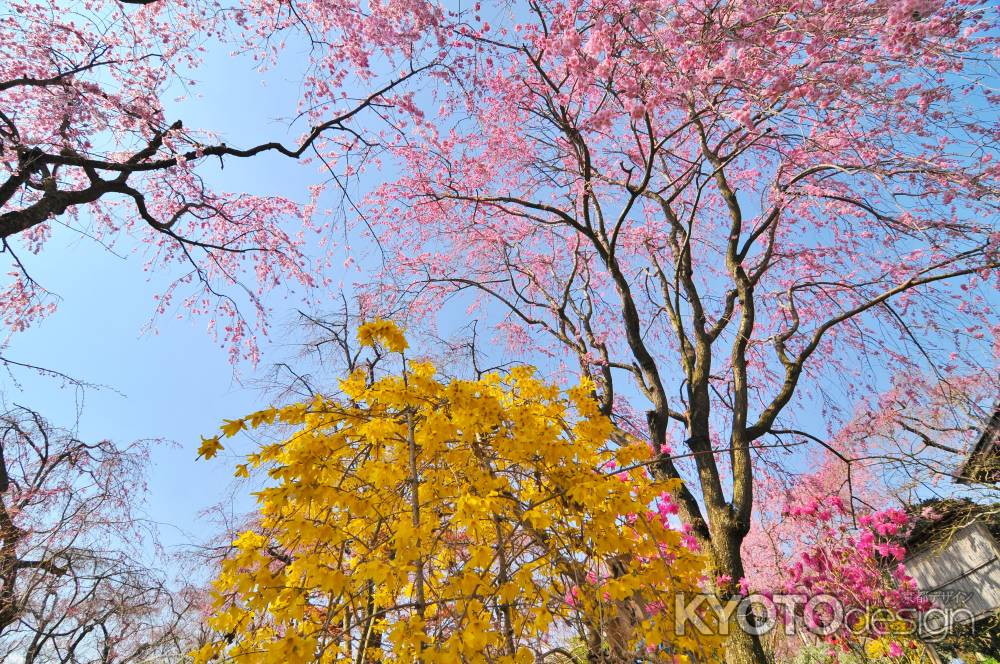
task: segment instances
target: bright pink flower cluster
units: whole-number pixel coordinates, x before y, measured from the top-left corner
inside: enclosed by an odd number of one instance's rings
[[[812,597],[824,595],[836,598],[845,615],[859,618],[877,610],[902,620],[914,619],[917,613],[928,609],[932,604],[920,594],[914,581],[907,574],[902,561],[907,553],[903,543],[910,521],[906,513],[898,509],[888,509],[857,516],[857,528],[850,526],[850,515],[840,500],[833,497],[822,508],[814,501],[788,511],[788,518],[802,520],[804,528],[813,528],[815,532],[814,542],[798,554],[785,571],[784,593]],[[880,636],[885,624],[874,621],[865,633],[850,638]],[[833,642],[843,642],[854,625],[845,624],[843,629],[829,636]],[[817,624],[832,618],[828,613],[795,616]]]

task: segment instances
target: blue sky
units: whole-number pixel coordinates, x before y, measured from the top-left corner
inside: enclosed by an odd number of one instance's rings
[[[267,402],[269,394],[253,384],[254,367],[230,365],[226,351],[207,332],[207,318],[187,317],[181,312],[156,318],[151,330],[147,328],[154,315],[154,295],[183,273],[181,265],[164,272],[144,273],[142,247],[128,237],[120,237],[112,252],[86,238],[55,225],[52,239],[38,256],[22,255],[32,276],[61,299],[56,313],[12,339],[3,356],[53,369],[80,380],[105,386],[84,391],[79,423],[75,424],[80,393],[52,378],[42,378],[22,370],[0,379],[2,400],[38,409],[55,425],[77,428],[83,438],[109,438],[121,442],[158,437],[177,444],[155,445],[149,476],[148,518],[160,523],[164,543],[172,548],[213,535],[214,527],[197,516],[202,509],[227,498],[233,490],[232,456],[207,461],[195,459],[200,436],[215,431],[223,418],[240,417]],[[231,58],[221,51],[209,53],[189,100],[172,105],[187,126],[220,130],[229,144],[242,145],[269,139],[293,140],[300,131],[274,119],[293,113],[298,91],[293,75],[279,70],[261,77],[246,59]],[[222,172],[212,166],[213,183],[224,190],[282,194],[301,201],[307,192],[302,178],[316,176],[314,171],[282,159],[264,158],[249,162],[229,161]],[[293,318],[298,301],[293,294],[271,298],[276,333]],[[265,344],[261,369],[294,353],[291,343]]]
[[[35,272],[47,287],[64,297],[56,313],[35,327],[15,337],[5,354],[12,359],[35,363],[108,388],[85,390],[78,431],[85,439],[110,438],[122,443],[143,438],[165,438],[177,442],[178,446],[156,445],[150,470],[148,514],[153,520],[183,528],[187,534],[165,527],[164,540],[173,545],[206,534],[195,521],[198,510],[223,497],[232,472],[222,463],[194,462],[199,435],[214,431],[221,417],[232,417],[251,410],[261,395],[237,383],[225,354],[205,332],[205,320],[161,319],[154,334],[141,334],[153,311],[152,285],[146,282],[138,256],[120,259],[87,242],[69,242],[57,237],[36,260]],[[4,377],[4,400],[38,409],[57,426],[73,426],[79,392],[51,378],[39,378],[20,371],[21,390]]]

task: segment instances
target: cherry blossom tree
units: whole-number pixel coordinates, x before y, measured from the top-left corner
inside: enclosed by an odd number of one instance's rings
[[[408,57],[399,68],[378,69],[367,62],[379,50],[409,51],[439,14],[428,4],[423,14],[397,13],[390,7],[365,13],[358,4],[344,3],[337,12],[319,5],[302,14],[293,3],[268,7],[251,1],[224,8],[201,0],[120,3],[113,0],[80,3],[57,0],[13,0],[0,11],[0,241],[11,262],[11,279],[0,295],[0,315],[9,328],[20,331],[54,308],[54,301],[24,265],[21,254],[40,251],[54,231],[63,227],[111,245],[120,234],[134,235],[144,250],[148,269],[188,266],[159,299],[160,313],[180,299],[184,309],[223,319],[217,332],[232,349],[234,358],[258,359],[250,320],[267,318],[264,292],[289,282],[312,288],[325,282],[311,264],[304,230],[310,228],[314,199],[305,186],[298,201],[244,191],[224,192],[212,187],[209,167],[266,154],[317,159],[339,186],[357,165],[336,171],[339,160],[349,155],[362,163],[379,141],[372,122],[359,123],[360,117],[379,118],[371,109],[391,102],[391,92],[425,66]],[[315,48],[302,84],[309,91],[301,109],[289,98],[289,115],[298,113],[300,138],[287,144],[263,137],[254,145],[231,147],[214,128],[191,127],[172,115],[163,99],[182,86],[192,85],[203,50],[231,48],[268,66],[277,42],[301,40]],[[233,285],[252,306],[255,316],[243,316]],[[365,91],[348,96],[347,88]]]
[[[884,392],[864,401],[855,416],[839,434],[861,443],[869,458],[861,461],[879,474],[880,483],[892,489],[902,502],[915,502],[921,499],[945,497],[954,487],[954,480],[960,478],[965,460],[976,442],[983,434],[997,406],[997,397],[1000,393],[1000,379],[994,373],[956,374],[946,376],[906,376],[905,381],[899,379]]]
[[[655,468],[661,476],[686,480],[678,502],[681,516],[712,554],[723,594],[736,593],[746,570],[741,548],[755,515],[755,490],[764,477],[808,464],[836,444],[816,421],[846,422],[859,398],[931,373],[943,378],[994,371],[998,323],[994,312],[998,257],[995,95],[995,8],[975,2],[601,2],[535,2],[476,7],[458,28],[452,57],[434,90],[436,114],[406,114],[415,127],[392,146],[403,173],[368,199],[382,244],[396,249],[382,279],[367,284],[362,304],[372,313],[407,304],[414,320],[428,320],[463,293],[489,317],[502,308],[497,330],[520,355],[532,348],[595,379],[602,408],[661,452]],[[737,632],[728,647],[730,662],[763,662],[758,640]]]

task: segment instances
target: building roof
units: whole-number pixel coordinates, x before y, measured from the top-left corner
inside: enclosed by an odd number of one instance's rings
[[[913,527],[907,532],[903,543],[909,552],[913,553],[945,544],[955,532],[976,521],[980,521],[1000,541],[1000,503],[978,503],[966,498],[933,498],[906,508]]]
[[[973,449],[955,474],[955,481],[962,484],[985,483],[994,484],[1000,482],[1000,446],[997,441],[1000,437],[1000,402],[998,402],[980,437],[977,441]]]

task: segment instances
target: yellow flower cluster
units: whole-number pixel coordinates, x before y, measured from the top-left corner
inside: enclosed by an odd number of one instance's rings
[[[392,321],[380,319],[361,325],[358,330],[358,339],[362,346],[372,347],[376,341],[381,342],[390,352],[401,352],[407,348],[408,344],[402,332]]]
[[[898,664],[919,664],[932,661],[924,645],[912,638],[913,626],[910,621],[894,620],[882,625],[885,633],[864,643],[865,656],[873,660],[881,660]],[[881,620],[885,620],[886,616],[881,616]]]
[[[265,470],[273,482],[258,493],[258,526],[237,536],[214,584],[214,615],[209,624],[221,637],[193,654],[197,664],[215,659],[280,664],[307,662],[388,662],[526,664],[552,648],[574,641],[630,661],[663,653],[663,661],[687,661],[685,654],[697,651],[702,662],[705,650],[720,646],[674,635],[674,592],[697,592],[705,560],[682,546],[679,534],[649,511],[656,495],[675,486],[651,481],[641,469],[651,456],[644,444],[609,445],[613,426],[599,412],[586,382],[565,395],[524,368],[474,381],[440,381],[429,363],[407,363],[403,372],[368,384],[360,372],[340,383],[348,401],[322,400],[254,413],[226,431],[280,422],[296,429],[285,442],[262,445],[237,471],[238,476],[253,468]],[[406,348],[397,329],[363,327],[363,340],[380,339],[387,347]]]

